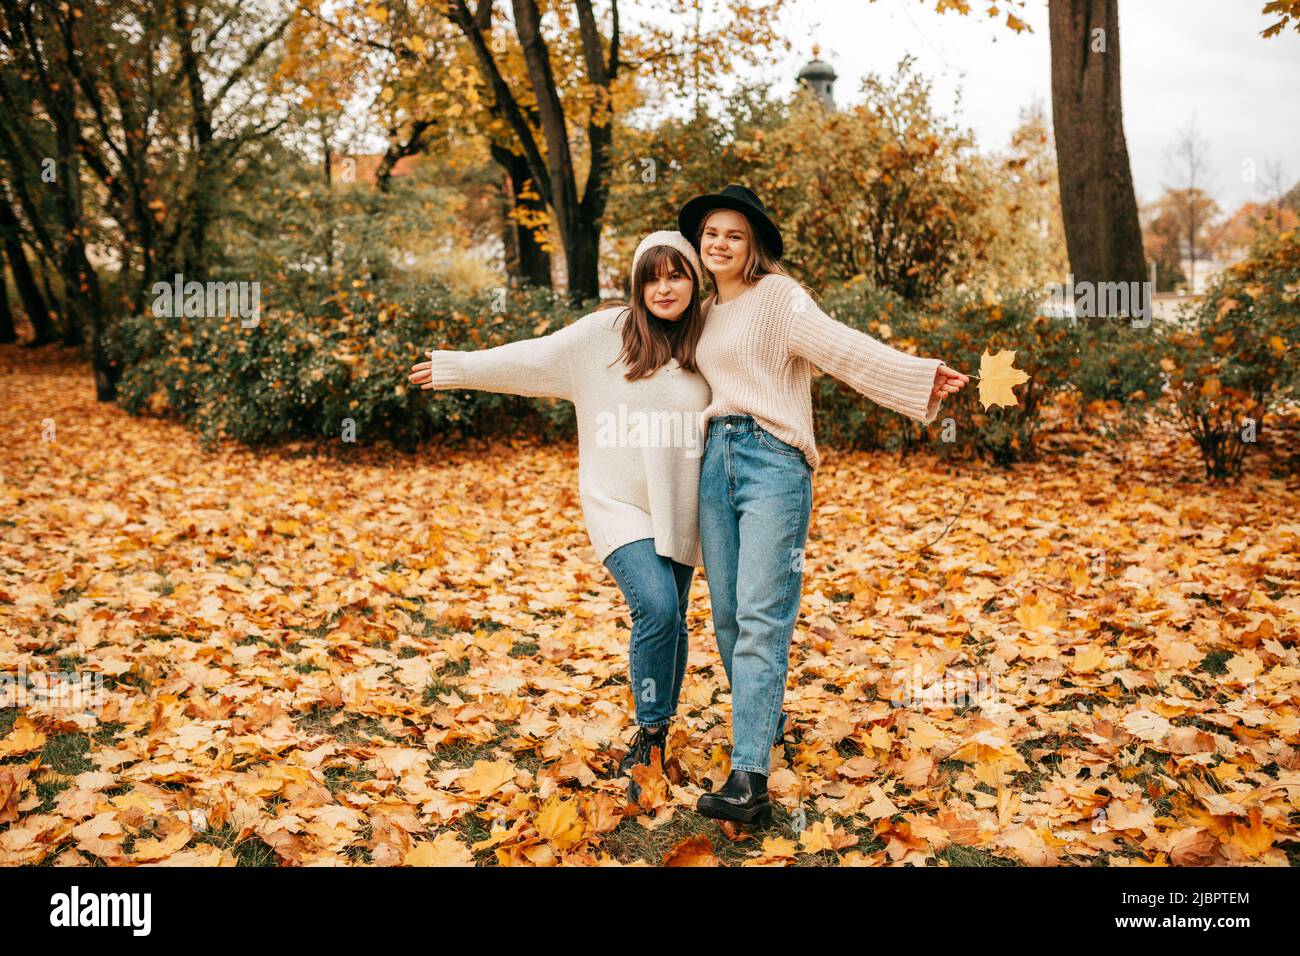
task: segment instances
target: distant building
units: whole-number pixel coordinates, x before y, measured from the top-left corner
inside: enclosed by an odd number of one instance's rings
[[[817,58],[818,49],[814,47],[814,58],[800,70],[797,76],[799,82],[809,85],[821,98],[828,109],[835,109],[833,97],[833,85],[837,75],[829,63]]]
[[[1191,294],[1200,295],[1206,292],[1210,283],[1223,269],[1239,260],[1245,256],[1236,256],[1228,260],[1212,259],[1197,257],[1194,266],[1190,259],[1185,258],[1179,263],[1185,275],[1191,277],[1192,287],[1188,290]]]

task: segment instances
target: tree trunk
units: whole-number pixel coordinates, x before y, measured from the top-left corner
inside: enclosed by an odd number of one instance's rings
[[[511,0],[515,29],[534,102],[528,106],[540,127],[547,145],[544,157],[518,103],[483,37],[490,28],[491,2],[480,3],[474,16],[464,0],[445,0],[448,14],[471,45],[483,79],[496,99],[495,111],[516,134],[536,190],[551,211],[565,255],[569,299],[576,304],[599,296],[597,252],[604,208],[609,188],[610,118],[595,109],[585,131],[590,148],[590,162],[583,195],[579,197],[568,127],[541,24],[542,16],[537,0]],[[609,5],[612,20],[607,63],[591,0],[574,0],[586,77],[600,99],[608,98],[619,67],[619,17],[617,0]]]
[[[335,238],[335,217],[333,205],[332,184],[332,161],[330,147],[329,136],[322,126],[321,141],[323,153],[323,180],[326,191],[324,201],[329,204],[329,213],[325,218],[325,235],[324,240],[327,274],[332,277],[335,270],[334,252]]]
[[[1141,282],[1145,279],[1143,245],[1122,120],[1120,70],[1120,46],[1117,0],[1049,0],[1053,120],[1060,184],[1060,196],[1069,260],[1074,283]]]
[[[566,249],[566,267],[570,300],[576,304],[581,301],[599,298],[598,265],[599,242],[601,229],[601,223],[584,217],[573,224],[570,235],[570,241]]]
[[[52,324],[53,334],[56,338],[66,332],[67,308],[64,298],[57,294],[51,283],[51,274],[58,274],[59,265],[57,260],[46,260],[43,256],[39,263],[41,288],[43,289],[44,301],[49,306],[49,314]]]
[[[595,274],[594,264],[582,263],[579,248],[582,244],[582,218],[571,149],[562,106],[541,27],[541,16],[535,0],[513,0],[516,29],[531,87],[537,101],[537,109],[547,146],[545,159],[558,231],[565,251],[569,298],[574,302],[598,296],[598,287],[593,281],[589,287],[582,281],[589,265],[593,278]]]
[[[182,271],[187,279],[207,280],[207,241],[209,225],[213,219],[215,156],[212,119],[191,37],[192,24],[184,0],[174,0],[173,9],[180,43],[181,67],[188,87],[192,119],[190,132],[193,150],[190,157],[194,179],[190,194],[191,208],[181,252]]]
[[[91,270],[85,257],[80,186],[80,170],[76,148],[75,92],[71,85],[64,83],[58,91],[62,109],[55,115],[56,193],[63,237],[59,266],[64,295],[64,316],[63,345],[80,345],[84,329],[93,341],[98,316],[93,314],[86,297],[89,287],[85,274]]]
[[[4,252],[0,249],[0,343],[11,343],[17,341],[17,334],[10,307],[7,283],[4,276]]]
[[[506,173],[506,187],[503,191],[503,211],[506,216],[503,232],[506,255],[507,272],[512,281],[548,288],[552,286],[550,256],[535,239],[532,228],[508,216],[512,210],[519,209],[531,215],[546,211],[544,204],[539,199],[523,198],[530,176],[527,161],[522,155],[517,155],[493,143],[491,149],[493,157]],[[537,195],[534,188],[530,195]]]
[[[117,370],[108,359],[105,338],[106,321],[98,277],[86,254],[84,216],[78,142],[75,87],[66,80],[58,92],[60,108],[55,117],[57,203],[64,235],[62,247],[61,275],[64,287],[66,322],[65,339],[83,334],[90,347],[90,355],[98,401],[109,401],[116,397]],[[70,34],[66,34],[68,56],[76,55]]]
[[[37,286],[18,237],[19,224],[7,198],[0,192],[0,230],[3,234],[3,243],[18,294],[36,335],[28,345],[42,345],[56,340],[58,335],[47,308],[46,302]]]

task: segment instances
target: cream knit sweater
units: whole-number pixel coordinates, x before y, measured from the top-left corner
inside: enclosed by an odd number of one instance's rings
[[[621,331],[626,309],[609,308],[586,315],[552,334],[474,352],[436,351],[431,354],[431,384],[436,388],[469,388],[524,396],[561,398],[574,403],[579,437],[579,493],[589,536],[599,562],[623,544],[653,537],[657,553],[686,565],[701,566],[698,523],[698,487],[704,439],[701,414],[710,401],[710,387],[701,375],[682,369],[674,358],[650,376],[631,383],[625,379],[626,365],[616,361],[622,346]]]
[[[826,315],[796,281],[786,276],[768,273],[727,303],[706,302],[706,324],[697,346],[696,361],[712,389],[712,400],[704,414],[705,421],[725,415],[750,415],[768,432],[802,451],[813,471],[820,461],[815,442],[811,398],[811,368],[813,364],[878,403],[928,425],[936,416],[939,402],[930,398],[940,360],[916,357],[893,348]]]

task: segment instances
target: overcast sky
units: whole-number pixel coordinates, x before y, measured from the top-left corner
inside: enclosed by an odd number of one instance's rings
[[[1154,199],[1170,179],[1164,153],[1192,118],[1209,147],[1215,197],[1227,210],[1260,196],[1258,183],[1243,182],[1243,160],[1253,159],[1262,181],[1266,163],[1281,161],[1290,184],[1300,180],[1300,35],[1293,31],[1265,41],[1258,33],[1271,21],[1261,15],[1262,0],[1119,0],[1123,111],[1131,164],[1139,201]],[[972,0],[970,16],[933,13],[933,0],[800,0],[784,29],[793,51],[763,72],[772,80],[790,77],[787,92],[816,42],[838,74],[834,96],[840,105],[857,100],[861,76],[870,71],[890,73],[903,54],[914,54],[921,73],[933,80],[939,107],[949,117],[974,130],[981,150],[1005,147],[1022,107],[1040,98],[1050,115],[1050,51],[1045,0],[1030,0],[1023,15],[1034,32],[1016,34],[983,14],[986,4]],[[958,86],[963,90],[959,112],[954,107]]]

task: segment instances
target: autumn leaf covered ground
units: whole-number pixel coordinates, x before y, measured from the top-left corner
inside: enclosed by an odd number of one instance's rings
[[[692,811],[696,796],[726,779],[730,700],[712,637],[704,575],[695,578],[689,663],[666,779],[648,780],[641,808],[627,805],[615,764],[631,735],[626,653],[629,619],[612,578],[590,560],[576,489],[576,449],[512,443],[411,455],[354,446],[202,451],[186,429],[95,403],[89,373],[65,354],[1,347],[0,659],[9,697],[0,713],[0,863],[64,865],[503,864],[1214,865],[1295,863],[1300,815],[1297,479],[1262,458],[1238,488],[1204,485],[1193,446],[1163,427],[1121,449],[1050,423],[1043,459],[1011,469],[884,454],[830,454],[817,476],[802,605],[785,705],[792,718],[769,783],[780,808],[767,832],[730,831]],[[103,701],[91,714],[18,698],[17,673],[103,674]]]

